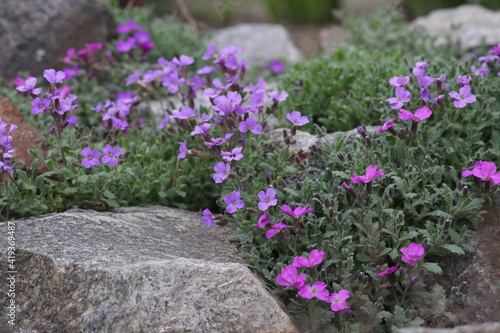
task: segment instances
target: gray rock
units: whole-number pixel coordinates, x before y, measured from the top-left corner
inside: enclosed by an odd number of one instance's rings
[[[246,59],[250,66],[266,66],[270,61],[282,58],[285,59],[291,63],[295,63],[303,59],[300,52],[293,43],[286,28],[280,25],[270,24],[240,24],[235,26],[219,30],[214,33],[211,39],[211,43],[214,43],[218,49],[232,45],[236,45],[244,50],[243,54],[238,59]]]
[[[210,228],[202,225],[198,214],[165,207],[144,207],[140,208],[124,208],[102,213],[75,209],[62,213],[15,221],[16,255],[15,261],[16,283],[17,326],[42,332],[291,332],[299,332],[290,316],[282,310],[282,305],[267,292],[262,282],[254,276],[237,255],[235,246],[227,241],[233,231],[229,228]],[[0,248],[7,248],[7,237],[1,237]],[[2,267],[6,267],[5,262],[6,251],[2,251]],[[0,279],[5,282],[7,272],[2,269]],[[0,291],[5,295],[6,282],[1,284]],[[6,222],[0,228],[7,231]]]
[[[446,36],[450,36],[452,40],[460,42],[463,50],[470,49],[479,46],[500,44],[500,34],[497,33],[500,29],[500,11],[491,11],[479,5],[473,4],[465,4],[455,8],[435,10],[425,17],[421,17],[412,22],[411,26],[414,28],[420,28],[425,30],[431,35],[437,37],[436,43],[442,46],[446,41]]]
[[[65,56],[66,50],[72,47],[79,48],[83,47],[85,43],[96,42],[104,42],[115,31],[112,17],[102,0],[94,0],[1,0],[0,5],[0,56],[0,76],[11,78],[15,76],[18,71],[26,71],[35,76],[41,75],[44,69],[55,68],[61,65],[61,59]]]
[[[433,328],[413,327],[396,330],[395,333],[496,333],[500,332],[500,323],[485,323],[478,325],[473,325],[459,326],[452,328],[447,329],[439,328]]]
[[[313,145],[317,144],[322,147],[326,144],[332,144],[337,136],[340,136],[344,138],[344,142],[348,145],[352,145],[355,140],[361,137],[357,129],[353,129],[352,131],[329,133],[322,137],[298,130],[293,138],[296,143],[290,145],[290,151],[292,154],[296,154],[300,152],[309,153]],[[267,134],[268,139],[272,140],[274,145],[278,147],[283,147],[285,144],[283,138],[283,128],[278,129],[274,129]],[[366,132],[372,139],[379,135],[378,131],[381,126],[366,126]],[[290,130],[286,128],[288,135],[290,135]]]

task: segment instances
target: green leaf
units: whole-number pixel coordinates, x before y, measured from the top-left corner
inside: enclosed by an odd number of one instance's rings
[[[77,188],[71,187],[67,188],[65,188],[62,193],[67,195],[72,194],[78,193],[77,192]]]
[[[105,190],[103,194],[106,198],[111,199],[115,199],[116,197],[113,193],[108,190]]]
[[[444,248],[454,253],[461,255],[465,254],[464,250],[460,247],[457,245],[449,244],[445,244],[440,246],[440,247]]]
[[[49,170],[55,171],[56,167],[56,164],[54,160],[48,160],[46,164]]]
[[[442,269],[440,268],[438,264],[434,263],[427,262],[420,265],[428,271],[432,273],[442,275],[443,273]]]
[[[109,199],[103,199],[103,200],[108,206],[112,208],[117,208],[121,206],[114,200],[110,199]]]

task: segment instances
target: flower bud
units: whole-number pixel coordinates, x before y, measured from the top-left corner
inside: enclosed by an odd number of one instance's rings
[[[347,158],[349,161],[353,161],[353,157],[351,153],[350,152],[347,154]]]
[[[463,190],[462,194],[463,192],[463,196],[468,196],[470,192],[470,191],[468,186],[464,186]]]
[[[327,240],[323,240],[321,247],[322,250],[325,251],[329,248],[330,244],[329,240],[325,239]]]
[[[271,179],[271,175],[269,171],[267,171],[264,173],[264,177],[267,185],[271,185],[272,180]]]
[[[288,185],[285,179],[283,178],[281,178],[280,181],[281,186],[283,187],[287,187]]]
[[[337,152],[337,156],[342,162],[345,161],[346,157],[346,154],[342,152]]]
[[[286,129],[283,129],[283,133],[282,131],[283,135],[283,139],[284,139],[288,138],[288,134]]]
[[[328,210],[329,217],[330,219],[334,219],[335,215],[335,213],[332,207],[329,207]]]
[[[72,164],[72,166],[77,167],[82,167],[82,164],[78,161],[74,161],[70,164]]]
[[[329,180],[331,180],[333,178],[333,174],[331,168],[327,167],[325,170],[326,175],[326,179]]]
[[[451,220],[453,219],[446,219],[444,222],[443,226],[443,230],[446,231],[449,229],[453,221]]]
[[[246,211],[247,211],[251,213],[257,214],[260,212],[256,209],[251,207],[247,208],[246,207]]]
[[[297,191],[301,191],[302,189],[302,183],[299,181],[297,181],[296,184],[296,189]]]

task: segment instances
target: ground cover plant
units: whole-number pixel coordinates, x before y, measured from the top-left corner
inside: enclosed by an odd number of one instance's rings
[[[137,21],[126,19],[118,28],[119,40],[109,45],[89,44],[82,49],[68,50],[65,70],[46,69],[40,77],[19,77],[12,88],[27,118],[45,131],[53,148],[46,154],[34,149],[35,163],[26,171],[12,163],[12,135],[17,126],[0,121],[2,185],[0,201],[0,216],[3,220],[65,210],[74,206],[101,209],[130,205],[167,205],[199,211],[201,222],[209,227],[231,223],[239,226],[235,239],[240,241],[242,253],[282,299],[307,332],[385,332],[397,327],[429,324],[444,317],[454,320],[446,305],[466,292],[466,280],[449,291],[429,282],[432,275],[442,273],[435,258],[450,253],[462,254],[473,249],[467,242],[480,217],[482,204],[500,183],[497,146],[499,142],[498,81],[499,45],[483,55],[465,60],[453,56],[446,60],[429,53],[418,54],[420,43],[395,56],[384,53],[371,68],[372,55],[360,49],[374,40],[361,35],[351,48],[338,48],[331,57],[297,65],[282,82],[283,89],[268,90],[266,79],[246,79],[248,68],[237,45],[218,50],[210,44],[198,58],[187,54],[149,59],[158,42]],[[339,134],[334,141],[313,147],[308,157],[289,153],[300,129],[308,129],[324,136],[327,129],[348,130],[357,126],[361,138],[348,145]],[[318,104],[311,103],[306,88],[315,96],[330,96],[331,100],[348,95],[364,97],[333,101],[346,109],[331,116]],[[275,147],[265,134],[272,115],[283,130],[283,148]],[[309,77],[322,71],[316,66],[341,73],[330,79],[338,91],[329,91],[327,75],[313,82]],[[380,125],[380,130],[371,133],[364,125]],[[343,69],[328,61],[343,61]],[[411,33],[400,30],[397,39]],[[291,100],[304,108],[288,106]],[[289,83],[304,80],[302,87]],[[356,72],[357,65],[366,72]],[[45,165],[48,172],[38,172]]]

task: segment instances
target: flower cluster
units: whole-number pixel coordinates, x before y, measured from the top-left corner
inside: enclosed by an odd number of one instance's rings
[[[292,264],[283,268],[280,274],[277,275],[276,280],[279,285],[284,286],[288,289],[293,287],[298,290],[298,295],[303,298],[310,299],[315,298],[330,303],[331,310],[335,312],[342,312],[348,310],[348,305],[346,300],[350,297],[350,291],[346,290],[341,290],[337,293],[330,294],[325,283],[320,281],[317,281],[310,285],[306,284],[307,275],[304,273],[299,274],[297,268],[305,267],[312,268],[323,262],[325,252],[320,250],[312,250],[307,258],[300,256],[294,258]]]
[[[96,106],[90,109],[96,112],[102,113],[102,117],[103,123],[105,127],[109,128],[113,127],[120,130],[126,130],[129,125],[127,121],[127,117],[131,111],[132,106],[138,101],[138,99],[133,92],[124,92],[116,94],[116,101],[106,100],[104,104],[100,103]]]
[[[63,69],[65,76],[64,80],[66,81],[69,80],[75,76],[81,74],[81,66],[87,70],[89,76],[93,76],[94,74],[90,69],[93,63],[97,60],[99,51],[103,48],[101,43],[86,43],[84,48],[77,50],[75,48],[71,48],[66,51],[66,55],[63,60],[64,63],[71,66]]]
[[[129,20],[126,24],[117,26],[117,32],[125,37],[126,39],[118,41],[116,45],[116,50],[121,53],[125,53],[133,56],[134,50],[140,50],[141,54],[140,56],[141,60],[147,60],[147,53],[154,49],[154,44],[151,40],[149,32],[142,30],[142,26],[136,23],[132,20]]]
[[[101,162],[108,165],[108,166],[113,167],[118,164],[118,157],[122,154],[122,150],[119,146],[113,147],[108,144],[102,149],[103,155]],[[89,147],[85,147],[81,152],[83,158],[81,162],[85,168],[91,168],[92,166],[96,166],[100,164],[99,157],[100,159],[101,153],[97,149],[93,150]]]
[[[13,138],[10,134],[15,131],[18,127],[16,125],[12,125],[8,126],[8,124],[0,118],[0,176],[6,173],[10,173],[14,170],[11,166],[11,161],[12,153],[16,151],[12,147]]]

